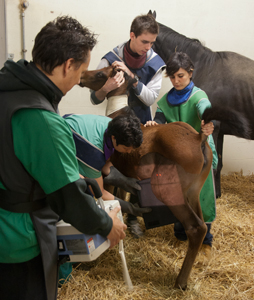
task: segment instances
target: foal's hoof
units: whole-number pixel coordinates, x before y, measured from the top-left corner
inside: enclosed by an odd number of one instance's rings
[[[186,290],[187,288],[187,283],[182,284],[176,281],[175,286],[174,284],[174,288],[183,289],[181,290]]]

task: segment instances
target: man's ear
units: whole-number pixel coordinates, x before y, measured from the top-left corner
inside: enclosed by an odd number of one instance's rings
[[[74,60],[75,59],[72,58],[68,59],[66,62],[65,60],[64,67],[64,74],[67,74],[72,68],[74,64]]]
[[[132,41],[135,37],[135,36],[134,32],[130,32],[130,38]]]

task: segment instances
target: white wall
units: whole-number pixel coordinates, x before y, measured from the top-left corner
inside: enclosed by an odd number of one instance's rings
[[[131,22],[137,15],[146,13],[150,10],[156,10],[158,21],[191,38],[197,38],[208,47],[215,51],[231,50],[254,59],[254,20],[253,16],[254,6],[254,0],[244,0],[240,1],[232,0],[215,0],[211,1],[197,0],[181,0],[173,1],[163,0],[159,1],[149,0],[132,0],[126,1],[106,0],[70,0],[31,0],[25,14],[26,47],[27,51],[26,59],[30,61],[34,39],[39,30],[49,21],[60,15],[69,15],[76,18],[84,25],[88,26],[90,30],[98,34],[98,43],[92,53],[90,69],[95,69],[101,57],[119,43],[129,38],[129,30]],[[223,173],[243,170],[244,174],[254,173],[254,141],[247,141],[226,135],[225,140]],[[7,45],[8,53],[14,53],[14,61],[22,58],[21,21],[19,5],[21,0],[6,0],[7,22]],[[60,105],[61,114],[69,113],[96,114],[104,114],[105,104],[94,106],[90,104],[89,91],[76,86],[63,99]],[[164,79],[162,89],[159,97],[168,91],[171,86],[168,79]],[[154,112],[157,105],[153,105]]]

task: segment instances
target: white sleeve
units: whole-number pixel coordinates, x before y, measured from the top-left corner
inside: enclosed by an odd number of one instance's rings
[[[157,72],[152,79],[147,85],[142,84],[144,83],[138,82],[137,88],[134,88],[135,93],[139,100],[143,102],[145,105],[150,106],[155,102],[159,94],[161,88],[162,82],[162,67],[161,69],[157,71]]]

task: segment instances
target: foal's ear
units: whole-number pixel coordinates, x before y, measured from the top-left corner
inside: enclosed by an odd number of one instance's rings
[[[129,90],[132,86],[133,84],[137,82],[137,79],[135,78],[133,78],[126,73],[124,73],[125,80],[128,84],[127,85],[127,90]]]
[[[113,69],[112,67],[112,71],[109,77],[114,77],[117,73],[117,72],[121,70],[119,68],[118,70],[115,66]]]

